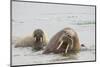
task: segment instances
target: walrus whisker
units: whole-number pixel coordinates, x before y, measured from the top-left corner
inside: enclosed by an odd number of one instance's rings
[[[63,42],[62,40],[57,48],[57,50],[60,48]]]
[[[69,47],[69,44],[68,44],[65,50],[66,55]]]

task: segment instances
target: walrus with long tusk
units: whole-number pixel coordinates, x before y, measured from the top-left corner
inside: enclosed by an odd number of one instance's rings
[[[43,30],[39,29],[36,29],[31,36],[26,36],[26,37],[19,40],[17,42],[15,46],[16,47],[32,47],[34,51],[35,50],[40,50],[44,48],[44,46],[48,45],[47,44],[47,39],[46,35]]]
[[[43,54],[54,53],[63,53],[68,54],[66,53],[71,53],[75,52],[75,53],[79,51],[80,49],[80,44],[78,35],[75,31],[74,29],[68,27],[66,28],[65,28],[54,35],[49,42],[47,46],[43,52]]]

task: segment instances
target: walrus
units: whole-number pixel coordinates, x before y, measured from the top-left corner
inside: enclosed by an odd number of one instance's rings
[[[39,29],[36,29],[31,36],[26,36],[26,37],[19,40],[17,42],[15,46],[15,48],[20,47],[31,47],[35,50],[40,50],[44,48],[45,45],[46,47],[47,43],[47,39],[46,35],[43,30]]]
[[[65,28],[54,35],[51,39],[46,47],[43,52],[43,54],[54,53],[64,53],[65,54],[70,53],[74,52],[72,53],[76,52],[75,53],[79,52],[80,48],[80,44],[78,35],[75,31],[75,30],[69,27]]]

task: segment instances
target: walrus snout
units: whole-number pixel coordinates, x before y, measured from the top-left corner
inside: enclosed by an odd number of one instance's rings
[[[34,37],[34,41],[37,42],[42,42],[43,41],[43,37]]]
[[[62,52],[66,53],[66,55],[70,47],[71,50],[73,46],[73,43],[71,42],[73,42],[70,35],[66,34],[68,35],[63,35],[60,40],[58,44],[57,50],[62,50]],[[63,49],[60,49],[61,48]]]

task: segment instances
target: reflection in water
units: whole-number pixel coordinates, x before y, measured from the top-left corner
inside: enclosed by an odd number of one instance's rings
[[[75,55],[72,54],[64,56],[61,55],[61,58],[52,59],[51,61],[53,62],[56,61],[68,61],[73,60],[77,60],[78,57],[76,53]]]

